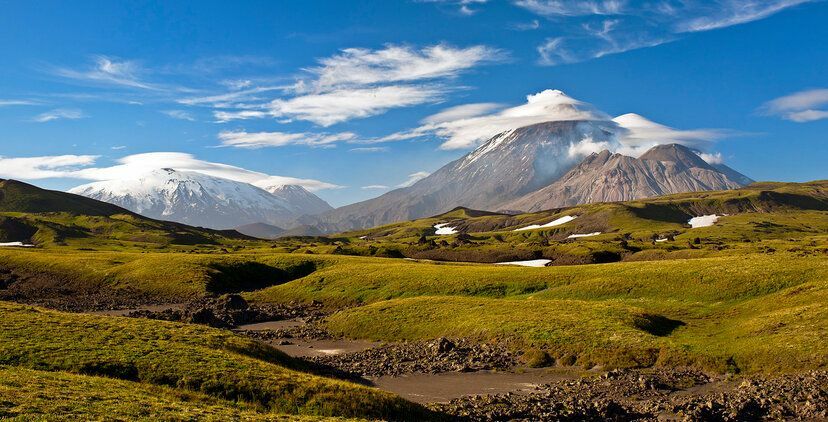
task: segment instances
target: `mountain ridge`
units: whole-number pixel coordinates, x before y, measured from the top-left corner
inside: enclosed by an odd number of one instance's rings
[[[277,194],[271,193],[260,187],[246,183],[213,176],[194,171],[183,171],[170,168],[163,168],[126,178],[91,183],[72,188],[69,192],[115,204],[147,217],[218,229],[229,229],[247,224],[264,223],[279,226],[288,225],[299,216],[307,213],[304,207],[310,203],[311,212],[329,205],[300,186],[295,188],[285,186],[271,187]],[[297,205],[290,200],[299,200]]]
[[[529,212],[599,202],[618,202],[684,192],[736,189],[745,186],[739,182],[751,179],[737,173],[740,181],[734,180],[714,167],[689,148],[675,143],[655,146],[637,158],[604,150],[590,155],[561,178],[548,186],[502,205],[502,208]]]

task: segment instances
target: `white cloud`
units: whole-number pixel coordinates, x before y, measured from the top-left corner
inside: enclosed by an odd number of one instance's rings
[[[828,110],[802,110],[804,111],[793,112],[788,114],[786,118],[792,121],[800,123],[813,121],[820,120],[828,118]]]
[[[570,158],[586,156],[593,153],[597,153],[606,150],[614,150],[614,145],[609,142],[603,141],[596,141],[590,138],[586,138],[577,143],[570,144],[568,150],[568,154]]]
[[[527,31],[539,29],[541,25],[540,24],[539,20],[535,19],[529,22],[512,24],[511,29],[521,31]]]
[[[538,63],[542,65],[553,66],[566,63],[571,63],[579,61],[569,50],[563,48],[565,40],[565,37],[556,37],[552,38],[548,38],[536,48],[539,55]]]
[[[575,1],[569,0],[517,0],[513,3],[536,14],[549,17],[556,16],[574,16],[597,15],[614,15],[623,13],[627,2],[622,0],[582,0]]]
[[[97,56],[94,60],[94,64],[91,68],[84,70],[77,70],[66,68],[59,68],[55,70],[56,74],[63,77],[78,80],[103,84],[120,86],[150,90],[162,90],[163,87],[143,81],[138,77],[144,71],[136,62],[101,56]]]
[[[122,150],[127,148],[127,147],[123,145],[118,145],[120,146],[112,146],[111,149],[114,150]]]
[[[717,152],[713,153],[698,152],[698,154],[703,160],[709,164],[722,164],[724,160],[722,154]]]
[[[161,168],[173,168],[178,170],[199,172],[213,176],[259,185],[296,184],[302,186],[311,191],[316,191],[322,189],[331,189],[341,187],[334,184],[311,179],[304,179],[281,176],[276,176],[249,170],[230,165],[200,160],[190,154],[174,152],[155,152],[130,155],[117,160],[118,164],[108,167],[93,167],[81,169],[66,173],[61,177],[67,177],[91,180],[109,180],[133,177]]]
[[[441,101],[452,88],[446,82],[479,65],[504,59],[505,55],[502,51],[484,46],[461,48],[439,44],[418,49],[410,46],[388,45],[380,49],[348,48],[330,57],[320,59],[317,66],[304,69],[305,76],[289,87],[251,88],[219,95],[184,99],[179,102],[190,105],[208,104],[218,109],[213,113],[218,122],[269,117],[285,122],[296,120],[309,121],[325,127],[357,118],[364,118],[382,114],[391,109]],[[265,101],[261,98],[265,92],[278,90],[283,94]]]
[[[29,100],[7,99],[0,99],[0,107],[15,106],[26,106],[37,105],[41,103],[35,101]]]
[[[701,16],[679,23],[676,27],[677,32],[694,32],[707,31],[742,24],[765,18],[791,7],[810,2],[815,0],[724,0],[718,2],[710,11],[709,15]]]
[[[263,111],[249,110],[242,110],[240,111],[216,111],[213,113],[217,123],[222,123],[234,120],[246,120],[256,118],[262,118],[268,116],[268,113]]]
[[[251,133],[241,130],[235,131],[223,131],[217,136],[221,141],[223,146],[252,149],[257,149],[267,147],[277,147],[289,145],[298,145],[321,146],[329,145],[336,142],[353,140],[357,137],[354,133],[348,132],[333,134],[299,133],[269,132],[259,132]]]
[[[204,105],[221,108],[226,107],[240,107],[245,105],[241,102],[250,102],[263,101],[264,99],[261,94],[288,89],[291,86],[262,86],[260,87],[255,87],[239,90],[234,90],[230,92],[215,95],[193,96],[179,99],[177,102],[184,105],[199,106]]]
[[[446,45],[439,44],[417,50],[409,46],[387,45],[384,49],[374,50],[359,48],[344,49],[340,54],[320,60],[321,66],[307,69],[317,77],[311,84],[317,91],[352,85],[362,86],[380,83],[407,82],[453,77],[481,63],[496,60],[502,57],[502,52],[485,46],[474,46],[466,48],[456,48]]]
[[[426,3],[433,3],[446,4],[451,5],[457,7],[457,11],[462,14],[468,16],[472,15],[478,12],[478,9],[472,6],[485,4],[489,0],[418,0],[419,2]]]
[[[125,156],[117,161],[117,164],[107,167],[93,167],[100,156],[90,155],[72,155],[29,157],[0,157],[0,177],[27,180],[33,180],[51,178],[67,178],[99,181],[135,177],[160,168],[174,168],[178,170],[192,171],[257,185],[277,185],[294,184],[302,186],[311,191],[342,188],[341,186],[319,180],[270,175],[265,173],[253,171],[230,165],[200,160],[190,154],[173,152],[156,152]]]
[[[546,90],[527,97],[526,104],[500,110],[489,114],[478,115],[471,113],[469,118],[462,113],[456,113],[458,106],[437,114],[441,118],[425,118],[425,122],[434,121],[434,123],[427,123],[413,130],[392,134],[377,141],[394,141],[435,135],[444,139],[441,149],[462,149],[472,147],[479,143],[507,130],[542,122],[568,120],[609,120],[608,116],[595,110],[589,105],[574,99],[557,90]],[[446,113],[458,115],[457,120],[445,120]]]
[[[76,170],[81,167],[92,165],[98,157],[94,155],[62,155],[60,156],[18,157],[6,157],[0,156],[0,177],[5,178],[11,178],[19,180],[28,180],[61,177]]]
[[[617,152],[633,156],[638,156],[654,146],[661,144],[677,143],[695,148],[704,148],[712,142],[728,136],[733,132],[717,129],[678,130],[652,121],[634,113],[629,113],[612,119],[623,130],[619,132],[619,141],[622,146]]]
[[[527,102],[521,105],[492,111],[487,114],[480,114],[473,110],[481,104],[469,104],[467,108],[463,106],[453,107],[437,114],[438,118],[429,117],[423,120],[424,124],[414,129],[395,133],[372,141],[389,142],[431,136],[443,139],[440,149],[464,149],[474,147],[498,134],[514,129],[544,122],[580,120],[592,121],[613,134],[607,139],[597,140],[586,138],[569,145],[568,152],[571,157],[583,156],[606,149],[627,155],[638,156],[655,145],[677,143],[699,150],[705,150],[715,141],[739,133],[721,129],[704,129],[682,130],[656,123],[636,114],[630,113],[612,119],[606,114],[586,103],[576,100],[557,90],[546,90],[527,97]],[[457,120],[449,120],[446,116],[455,116]],[[470,110],[467,114],[462,110]]]
[[[369,185],[367,186],[362,186],[361,189],[366,190],[379,190],[390,189],[390,187],[389,186],[381,185]]]
[[[35,122],[43,123],[63,119],[67,119],[72,120],[79,119],[87,117],[81,110],[77,109],[55,109],[50,111],[42,113],[36,116],[32,120]]]
[[[818,0],[719,0],[708,2],[693,0],[646,2],[611,0],[597,1],[539,0],[515,0],[514,4],[553,21],[557,32],[556,36],[544,40],[537,48],[540,65],[556,65],[579,62],[638,49],[652,47],[671,42],[681,38],[683,34],[713,30],[763,19],[789,8]]]
[[[196,121],[195,117],[191,113],[187,111],[181,110],[166,110],[161,112],[172,118],[180,120],[192,121]]]
[[[352,148],[348,151],[355,152],[368,153],[381,152],[385,152],[389,151],[389,147],[359,147],[357,148]]]
[[[424,124],[436,124],[454,121],[461,119],[474,117],[486,114],[502,106],[496,103],[476,103],[472,104],[466,104],[448,108],[440,112],[427,117],[420,122]]]
[[[318,94],[312,94],[300,96],[284,100],[280,99],[273,100],[268,106],[268,114],[273,117],[303,120],[312,122],[325,127],[356,118],[363,118],[385,113],[388,109],[417,105],[425,103],[439,101],[444,91],[436,86],[422,85],[392,85],[377,87],[355,88],[344,88]]]
[[[409,175],[407,180],[396,186],[396,187],[401,188],[407,187],[411,186],[417,182],[429,176],[430,174],[429,172],[421,171],[420,172],[416,172]]]
[[[780,116],[782,118],[796,122],[806,122],[824,119],[828,118],[828,110],[820,109],[828,107],[828,89],[821,88],[801,91],[769,101],[763,105],[760,109],[764,114]]]

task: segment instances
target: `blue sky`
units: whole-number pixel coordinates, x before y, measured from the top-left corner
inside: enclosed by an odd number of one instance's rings
[[[373,197],[434,170],[468,152],[533,95],[554,88],[611,116],[634,112],[667,127],[669,139],[686,140],[756,180],[801,181],[826,178],[828,115],[828,2],[799,0],[637,1],[472,0],[402,1],[346,1],[130,2],[0,1],[0,177],[23,179],[45,187],[63,189],[159,165],[184,167],[252,182],[265,178],[303,184],[335,206]]]

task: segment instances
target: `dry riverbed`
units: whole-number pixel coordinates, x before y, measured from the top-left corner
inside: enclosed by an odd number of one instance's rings
[[[383,343],[332,337],[319,323],[324,316],[319,306],[260,306],[248,304],[239,297],[231,296],[186,304],[147,306],[137,310],[120,310],[99,312],[110,315],[142,317],[200,323],[233,329],[239,333],[269,344],[290,355],[329,369],[327,374],[372,385],[422,404],[458,420],[536,421],[541,420],[649,420],[738,421],[767,419],[776,420],[828,420],[828,371],[771,377],[759,376],[743,377],[705,373],[697,370],[680,368],[659,368],[604,371],[597,368],[588,371],[575,367],[525,368],[520,357],[504,345],[480,343],[462,339],[443,339],[405,343]]]

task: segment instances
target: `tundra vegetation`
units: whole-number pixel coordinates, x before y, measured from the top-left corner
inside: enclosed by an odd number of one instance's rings
[[[389,341],[427,340],[446,337],[504,344],[522,354],[530,366],[573,364],[586,368],[693,367],[709,371],[749,374],[795,373],[828,367],[828,308],[828,183],[758,183],[740,190],[683,194],[621,203],[594,204],[527,214],[488,213],[460,208],[435,217],[331,236],[257,240],[231,232],[214,231],[147,219],[95,201],[42,190],[18,182],[2,181],[0,187],[0,242],[31,242],[32,248],[0,247],[0,417],[29,418],[60,413],[70,418],[185,419],[194,417],[261,419],[336,417],[410,419],[437,417],[426,409],[376,389],[326,377],[312,365],[291,358],[270,347],[224,330],[178,323],[71,313],[66,311],[178,302],[235,292],[257,304],[318,303],[329,313],[322,323],[330,332],[350,338]],[[552,261],[549,267],[529,268],[490,263],[541,258]],[[690,228],[688,219],[704,215],[721,216],[711,227]],[[530,225],[542,225],[565,216],[577,217],[557,226],[516,231]],[[437,224],[448,224],[457,234],[436,235]],[[569,235],[596,232],[600,235],[569,240]]]

